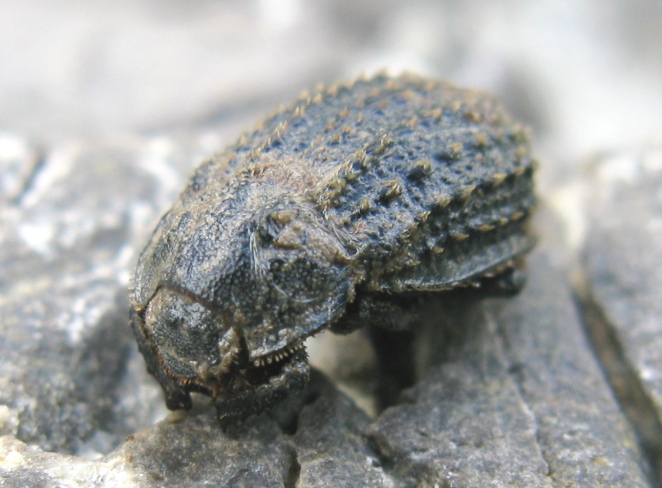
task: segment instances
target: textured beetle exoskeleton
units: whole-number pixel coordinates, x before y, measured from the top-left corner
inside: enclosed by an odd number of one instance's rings
[[[521,257],[534,246],[527,226],[535,201],[533,182],[534,162],[530,154],[527,129],[512,120],[498,103],[484,94],[413,76],[378,76],[305,93],[292,106],[274,113],[227,150],[200,165],[172,209],[163,217],[137,264],[131,322],[149,370],[163,386],[169,408],[190,408],[190,391],[212,395],[220,416],[241,417],[264,410],[305,385],[310,371],[302,341],[326,328],[345,333],[361,324],[388,327],[388,307],[364,305],[389,302],[406,293],[440,293],[461,286],[487,286],[497,282],[521,287],[512,277]]]

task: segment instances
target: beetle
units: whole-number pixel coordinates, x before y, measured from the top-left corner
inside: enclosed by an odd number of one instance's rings
[[[442,298],[451,290],[463,287],[516,293],[523,284],[522,258],[535,244],[528,224],[536,202],[533,179],[535,160],[531,157],[528,129],[512,119],[496,100],[479,92],[412,75],[393,77],[383,74],[305,92],[293,105],[277,110],[224,151],[208,159],[197,168],[173,207],[164,215],[138,260],[131,299],[131,324],[150,373],[161,383],[169,409],[191,409],[190,391],[212,396],[220,418],[242,418],[267,409],[305,386],[310,373],[303,341],[324,329],[344,334],[364,325],[378,331],[409,331],[413,322],[405,319],[412,310],[410,297],[424,294]]]

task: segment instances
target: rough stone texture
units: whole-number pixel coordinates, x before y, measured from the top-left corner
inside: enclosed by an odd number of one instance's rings
[[[348,398],[334,389],[320,374],[315,373],[311,382],[311,389],[317,389],[301,412],[296,433],[291,435],[283,433],[275,422],[266,415],[251,418],[225,435],[220,429],[210,402],[200,401],[197,408],[189,414],[173,414],[153,428],[130,435],[122,446],[110,454],[96,461],[88,461],[72,456],[46,453],[33,446],[29,446],[9,436],[0,438],[0,478],[9,486],[65,485],[77,483],[86,486],[138,486],[143,487],[178,486],[289,487],[299,486],[322,487],[354,486],[371,487],[391,487],[396,485],[383,471],[363,432],[370,420]]]
[[[299,478],[296,485],[303,487],[341,486],[394,487],[398,483],[385,473],[380,459],[369,445],[365,432],[369,422],[369,418],[346,397],[329,384],[314,377],[313,380],[321,384],[317,400],[311,405],[303,409],[298,420],[298,428],[294,438],[297,449],[297,459],[300,466]]]
[[[646,150],[623,152],[606,155],[594,162],[590,168],[587,176],[589,220],[586,242],[583,252],[583,263],[586,271],[585,286],[585,297],[588,320],[596,346],[619,396],[636,426],[654,463],[658,476],[662,475],[662,303],[660,299],[662,286],[662,148],[651,148]]]
[[[115,452],[105,458],[102,462],[113,463],[131,459],[123,468],[135,479],[141,480],[140,486],[151,486],[149,482],[142,484],[146,477],[156,481],[152,486],[199,486],[211,484],[217,486],[380,486],[394,486],[389,478],[385,475],[362,433],[370,420],[349,399],[337,391],[320,374],[314,374],[310,388],[315,391],[300,415],[295,433],[284,433],[265,415],[250,418],[242,425],[222,433],[208,402],[204,402],[201,411],[182,416],[178,423],[161,422],[155,429],[137,434]]]
[[[560,273],[551,266],[547,255],[538,251],[530,262],[530,280],[524,291],[515,299],[491,301],[484,313],[481,307],[463,298],[450,306],[445,315],[453,320],[437,339],[426,338],[426,343],[437,352],[428,360],[433,364],[441,360],[405,397],[406,402],[385,411],[368,431],[393,476],[400,477],[405,486],[504,486],[539,487],[566,486],[649,486],[642,465],[646,463],[636,446],[636,440],[617,404],[583,335],[580,321],[569,290]],[[449,337],[449,327],[462,327],[455,337]]]
[[[122,436],[151,421],[151,407],[121,402],[118,379],[124,375],[134,348],[126,319],[128,273],[136,250],[159,214],[176,193],[184,173],[171,159],[188,162],[195,151],[175,146],[163,140],[134,139],[107,145],[73,144],[56,148],[46,154],[36,173],[22,180],[30,182],[0,209],[0,316],[2,320],[2,341],[0,345],[0,403],[6,407],[3,417],[12,420],[0,423],[0,431],[50,451],[84,452],[88,441],[90,450],[106,450]],[[137,403],[148,398],[134,397]]]
[[[512,301],[504,302],[494,311],[505,344],[511,371],[516,379],[521,396],[536,419],[538,444],[556,486],[647,486],[645,459],[637,447],[637,441],[606,381],[585,337],[571,292],[562,275],[547,262],[531,261],[532,274],[528,288]]]
[[[532,259],[530,281],[521,296],[482,305],[461,294],[446,303],[430,302],[429,323],[419,338],[419,369],[425,373],[419,384],[403,395],[404,402],[385,411],[373,424],[357,405],[316,372],[304,407],[296,422],[280,424],[263,414],[223,434],[206,399],[198,397],[196,411],[186,415],[173,414],[151,429],[149,425],[163,413],[163,398],[138,357],[126,319],[126,281],[136,250],[145,239],[159,212],[167,205],[187,170],[185,162],[200,150],[196,143],[181,144],[161,139],[136,139],[105,145],[74,145],[47,152],[29,186],[2,209],[0,246],[3,273],[1,310],[2,330],[0,479],[7,486],[81,484],[96,486],[218,485],[223,486],[564,486],[622,486],[648,486],[641,466],[645,463],[580,330],[578,317],[564,281],[545,256],[554,255],[543,248]],[[554,228],[543,211],[543,228]],[[366,382],[354,384],[365,390]]]

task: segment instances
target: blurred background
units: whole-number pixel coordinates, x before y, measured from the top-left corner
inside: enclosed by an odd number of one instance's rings
[[[388,68],[391,72],[414,71],[496,93],[514,113],[534,127],[540,159],[546,164],[547,182],[563,179],[576,163],[597,152],[660,142],[662,121],[662,5],[659,0],[620,1],[616,0],[537,1],[517,0],[436,1],[432,0],[111,0],[24,0],[20,2],[0,1],[0,131],[15,133],[41,145],[76,138],[91,139],[128,134],[170,134],[178,132],[210,132],[231,139],[279,102],[288,102],[306,87]]]

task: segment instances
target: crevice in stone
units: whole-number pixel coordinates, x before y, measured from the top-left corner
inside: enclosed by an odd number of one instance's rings
[[[397,471],[397,461],[394,455],[390,455],[386,452],[387,450],[375,435],[368,435],[367,438],[368,442],[368,446],[373,455],[372,465],[381,469],[385,477],[393,481],[393,485],[399,487],[410,486],[406,482],[402,474]]]
[[[627,359],[622,345],[614,328],[600,306],[592,300],[589,292],[582,295],[576,295],[575,300],[583,318],[588,338],[611,387],[614,394],[633,427],[638,437],[644,454],[648,460],[650,467],[652,485],[658,488],[662,488],[662,425],[656,411],[653,401],[648,394],[645,386],[636,372],[635,368]]]
[[[504,357],[507,367],[506,371],[513,381],[519,397],[520,403],[532,420],[533,425],[535,442],[540,456],[546,467],[545,475],[551,477],[553,473],[551,460],[547,457],[540,438],[540,427],[534,411],[527,400],[523,385],[525,372],[524,365],[512,355],[507,335],[500,325],[498,320],[494,320],[494,316],[490,313],[486,313],[486,319],[494,323],[495,335],[499,342],[499,347]]]
[[[285,478],[284,483],[285,488],[296,488],[300,475],[301,470],[301,466],[298,460],[296,450],[293,450],[290,460],[289,468]]]

